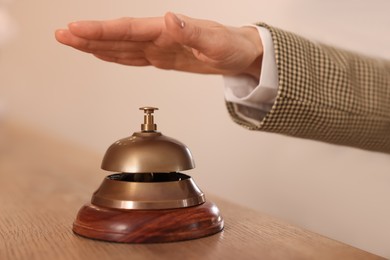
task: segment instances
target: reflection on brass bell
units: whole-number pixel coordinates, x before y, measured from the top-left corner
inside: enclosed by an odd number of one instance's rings
[[[223,229],[223,220],[216,205],[206,200],[204,194],[197,186],[191,177],[180,172],[186,170],[193,169],[195,165],[190,150],[180,142],[157,132],[157,127],[154,122],[153,113],[158,108],[150,107],[143,107],[144,113],[144,122],[141,126],[141,132],[136,132],[131,136],[117,141],[109,147],[102,161],[102,169],[117,173],[107,176],[92,197],[91,203],[84,205],[80,210],[73,225],[73,231],[78,234],[90,238],[117,242],[140,243],[169,242],[198,238],[217,233]]]

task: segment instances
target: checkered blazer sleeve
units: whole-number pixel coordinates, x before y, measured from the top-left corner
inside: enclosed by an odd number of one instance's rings
[[[364,57],[354,53],[315,43],[294,34],[263,24],[259,24],[270,30],[274,44],[279,80],[279,90],[273,107],[258,124],[245,120],[237,115],[237,104],[227,102],[228,110],[234,121],[250,130],[259,130],[283,134],[296,137],[311,139],[377,151],[390,153],[390,61]]]

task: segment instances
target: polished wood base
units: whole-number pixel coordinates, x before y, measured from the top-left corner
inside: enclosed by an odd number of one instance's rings
[[[150,243],[169,242],[193,239],[211,235],[223,230],[223,219],[216,205],[210,202],[206,202],[198,206],[174,209],[156,210],[124,210],[100,207],[90,204],[86,204],[81,208],[73,225],[73,231],[77,234],[89,238],[107,241],[130,243]]]

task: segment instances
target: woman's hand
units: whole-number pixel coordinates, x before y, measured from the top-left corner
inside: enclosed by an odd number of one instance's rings
[[[263,47],[256,28],[248,27],[228,27],[212,21],[195,19],[181,15],[176,15],[168,12],[164,17],[150,18],[124,18],[106,21],[82,21],[70,23],[67,29],[57,30],[55,34],[57,40],[64,44],[94,55],[102,60],[132,66],[143,66],[152,65],[158,68],[198,73],[231,75],[243,73],[249,74],[258,79],[260,74]]]

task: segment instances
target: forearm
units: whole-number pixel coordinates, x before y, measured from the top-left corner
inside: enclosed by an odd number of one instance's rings
[[[256,123],[245,120],[237,115],[238,105],[228,102],[228,107],[235,121],[248,128],[280,133],[298,137],[307,138],[384,152],[390,152],[390,63],[360,56],[352,53],[313,43],[303,38],[269,26],[273,39],[279,78],[279,90],[272,109],[263,119]]]

